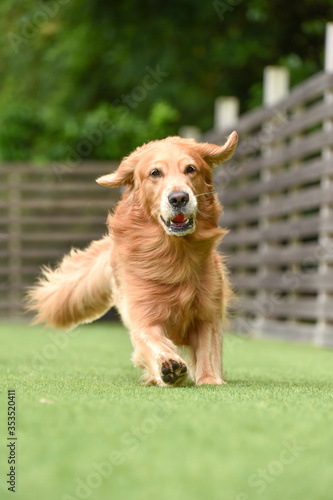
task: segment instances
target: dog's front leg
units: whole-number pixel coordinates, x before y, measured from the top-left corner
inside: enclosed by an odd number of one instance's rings
[[[132,360],[135,366],[142,368],[144,372],[141,380],[147,385],[161,385],[159,386],[179,385],[185,381],[187,374],[187,366],[183,359],[178,355],[176,347],[165,335],[163,329],[158,326],[151,326],[153,327],[139,328],[131,331],[131,338],[134,349]]]
[[[225,383],[222,379],[222,330],[220,322],[216,322],[215,324],[209,324],[205,323],[198,325],[197,330],[193,336],[191,343],[192,353],[195,369],[195,380],[197,385],[209,384],[216,385]]]

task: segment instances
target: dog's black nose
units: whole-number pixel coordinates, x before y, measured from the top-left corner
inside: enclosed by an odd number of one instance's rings
[[[183,191],[172,191],[168,196],[169,203],[170,203],[172,207],[177,208],[181,208],[185,206],[188,203],[189,199],[189,194]]]

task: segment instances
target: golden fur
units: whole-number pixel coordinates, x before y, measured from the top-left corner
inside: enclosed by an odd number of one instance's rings
[[[222,321],[230,293],[224,265],[215,248],[226,231],[217,226],[221,208],[212,184],[212,167],[231,156],[237,144],[237,134],[233,131],[224,146],[195,142],[194,140],[171,137],[144,145],[125,158],[115,173],[101,177],[97,182],[108,187],[127,186],[114,212],[107,220],[109,235],[93,243],[85,250],[72,250],[55,270],[44,268],[42,278],[28,293],[29,309],[37,313],[36,322],[43,322],[56,328],[70,329],[81,323],[89,322],[101,316],[113,305],[117,307],[129,331],[134,349],[133,363],[144,370],[144,383],[164,386],[182,384],[187,377],[187,365],[178,352],[176,346],[189,346],[191,358],[188,364],[195,384],[222,384]],[[180,192],[189,196],[188,203],[181,209],[171,205],[170,197]],[[172,203],[187,203],[178,196]],[[177,224],[177,217],[186,217],[184,223]]]

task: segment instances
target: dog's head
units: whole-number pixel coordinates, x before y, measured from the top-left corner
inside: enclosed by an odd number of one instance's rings
[[[137,195],[147,216],[161,225],[168,234],[181,236],[191,233],[195,230],[197,217],[201,212],[205,197],[210,195],[214,192],[212,182],[212,167],[230,158],[235,150],[238,139],[237,133],[233,132],[223,146],[206,143],[198,143],[191,139],[185,139],[178,137],[169,137],[160,141],[154,141],[138,148],[123,160],[116,172],[101,177],[96,181],[103,186],[113,187],[128,186],[127,194],[129,199]]]

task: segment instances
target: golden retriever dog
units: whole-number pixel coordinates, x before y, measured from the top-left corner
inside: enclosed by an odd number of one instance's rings
[[[225,231],[218,226],[221,208],[213,187],[212,170],[215,165],[230,158],[239,139],[234,131],[222,146],[176,137],[151,142],[138,148],[123,160],[115,172],[96,179],[99,184],[109,187],[125,186],[124,193],[114,212],[107,220],[109,234],[100,240],[92,242],[85,250],[72,250],[54,271],[45,267],[42,276],[36,286],[29,290],[27,307],[36,313],[36,322],[43,322],[55,328],[70,329],[81,323],[90,322],[100,317],[112,306],[116,306],[129,332],[134,350],[132,358],[134,365],[144,370],[142,378],[144,383],[161,386],[174,386],[184,383],[189,371],[195,384],[223,384],[222,375],[222,322],[230,294],[225,268],[216,248]],[[180,355],[177,346],[188,346],[188,364]]]

